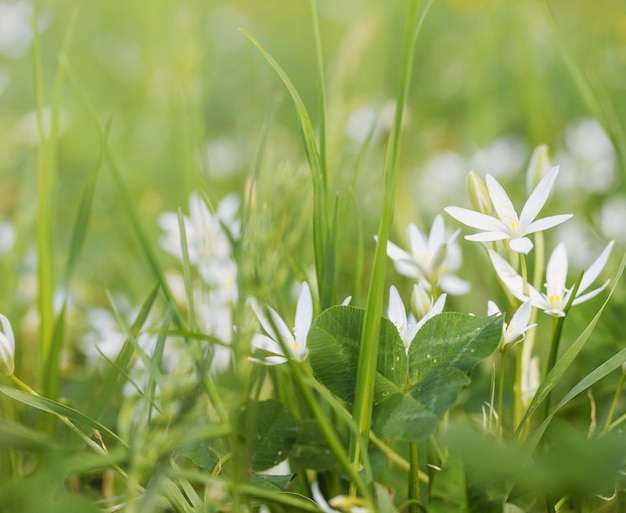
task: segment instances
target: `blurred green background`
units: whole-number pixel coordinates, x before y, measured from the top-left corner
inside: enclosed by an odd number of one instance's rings
[[[110,145],[148,231],[158,243],[157,214],[186,207],[190,191],[201,188],[215,204],[230,191],[243,197],[258,155],[260,136],[273,104],[278,106],[262,156],[259,179],[253,196],[255,221],[250,249],[260,283],[286,284],[294,261],[307,270],[313,261],[308,223],[311,197],[310,181],[293,106],[273,71],[238,29],[243,27],[258,39],[293,80],[315,120],[319,119],[314,42],[309,2],[292,0],[170,1],[31,2],[0,2],[0,218],[16,226],[16,245],[2,260],[1,311],[22,315],[33,308],[37,174],[38,167],[30,12],[35,8],[40,32],[46,104],[50,105],[60,49],[75,15],[76,22],[66,58],[76,79],[103,123],[112,118]],[[428,230],[434,216],[450,203],[469,207],[464,180],[468,170],[497,175],[519,205],[526,196],[524,172],[532,149],[541,142],[550,146],[554,162],[562,167],[551,212],[575,212],[577,225],[565,234],[576,271],[590,263],[609,238],[618,238],[618,254],[626,243],[624,173],[626,90],[626,7],[623,0],[581,1],[435,0],[419,37],[403,145],[393,240],[404,247],[406,225],[412,221]],[[346,221],[341,258],[339,294],[350,295],[359,228],[365,245],[365,271],[358,281],[365,287],[379,212],[386,132],[397,83],[405,3],[367,0],[318,1],[328,94],[328,141],[331,189],[342,192],[357,166],[357,209]],[[72,291],[78,305],[107,304],[105,290],[120,291],[137,304],[154,282],[107,169],[100,174],[86,245]],[[98,156],[99,141],[67,79],[62,94],[58,166],[60,178],[56,224],[57,271],[61,273],[80,196]],[[462,245],[468,264],[461,273],[487,301],[490,293],[483,287],[485,261],[476,246]],[[480,313],[483,297],[452,301],[451,308]],[[368,151],[358,160],[359,149],[374,120],[379,120]],[[398,281],[392,269],[389,281]]]

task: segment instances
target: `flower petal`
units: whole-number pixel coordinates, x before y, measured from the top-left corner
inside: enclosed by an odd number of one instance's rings
[[[511,239],[509,243],[510,249],[518,253],[528,254],[532,250],[533,246],[532,242],[529,238],[525,237],[521,237],[519,238]]]
[[[492,175],[488,174],[485,177],[485,182],[495,210],[501,220],[513,218],[517,221],[517,214],[510,198],[504,189],[496,179]]]
[[[490,242],[494,241],[510,239],[511,235],[508,233],[487,231],[470,235],[466,235],[465,238],[467,240],[479,242]]]
[[[393,243],[388,240],[386,249],[387,255],[390,258],[395,261],[398,260],[411,260],[412,256],[408,253]]]
[[[572,305],[576,305],[582,303],[591,299],[597,295],[603,290],[607,287],[611,280],[608,280],[604,283],[598,288],[580,296],[578,296],[573,300]]]
[[[545,204],[550,194],[559,171],[559,167],[555,166],[547,172],[537,185],[529,197],[524,206],[520,215],[520,223],[523,230],[535,219]]]
[[[414,223],[410,223],[407,229],[407,233],[409,245],[411,249],[413,256],[416,256],[422,253],[428,252],[428,244],[427,240],[424,235]]]
[[[294,334],[296,341],[300,345],[304,345],[306,348],[306,339],[312,322],[313,308],[311,292],[307,282],[303,282],[302,285],[296,309]]]
[[[499,220],[493,217],[468,209],[460,207],[451,206],[444,208],[444,211],[460,222],[468,226],[478,229],[494,232],[498,232],[509,233],[504,224]]]
[[[461,279],[454,275],[450,274],[445,275],[440,277],[438,284],[442,291],[452,295],[462,295],[467,294],[471,290],[471,286],[470,282]]]
[[[523,294],[523,279],[500,255],[489,248],[488,252],[495,271],[504,285],[514,296],[522,301],[528,300],[528,297]]]
[[[388,319],[395,325],[399,332],[401,337],[403,337],[407,324],[406,310],[401,298],[395,286],[390,286],[389,298]]]
[[[549,260],[546,270],[546,286],[549,295],[554,291],[558,291],[558,293],[562,293],[565,289],[568,266],[567,250],[563,243],[559,243],[552,253]]]
[[[612,239],[599,256],[587,269],[584,274],[579,287],[577,296],[586,290],[596,279],[606,264],[615,241]]]
[[[531,223],[523,229],[523,233],[526,235],[537,232],[546,230],[562,223],[574,216],[571,214],[563,214],[561,215],[557,215],[545,217],[535,221]]]
[[[487,315],[490,316],[494,315],[498,315],[502,313],[498,306],[497,306],[495,302],[494,302],[490,300],[488,302]]]
[[[439,214],[435,216],[432,224],[428,240],[428,252],[432,254],[436,253],[438,249],[446,243],[445,231],[445,227],[443,217]]]

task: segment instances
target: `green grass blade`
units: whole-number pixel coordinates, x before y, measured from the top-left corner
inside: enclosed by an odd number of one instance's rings
[[[326,98],[325,75],[318,12],[316,0],[310,0],[310,5],[315,43],[316,57],[318,72],[318,94],[320,123],[319,132],[319,157],[323,183],[325,188],[324,194],[328,197],[328,183],[326,127]]]
[[[103,397],[116,397],[121,393],[122,389],[128,378],[129,372],[129,367],[132,360],[133,350],[133,346],[129,339],[127,340],[115,360],[110,366],[105,374],[100,394]],[[151,291],[141,306],[138,314],[130,329],[131,333],[135,335],[139,333],[146,321],[160,291],[160,284],[157,284]],[[106,401],[93,401],[90,406],[89,410],[90,416],[98,419],[102,418],[108,405]]]
[[[612,287],[607,297],[598,311],[587,327],[561,357],[544,379],[536,392],[532,402],[519,424],[516,430],[517,436],[521,433],[524,425],[539,406],[550,394],[552,390],[561,379],[576,357],[580,352],[599,320],[603,312],[615,291],[626,266],[626,254],[624,254],[618,270],[614,279]],[[556,409],[548,415],[547,419],[551,419],[556,411]]]
[[[432,2],[427,2],[419,16],[417,0],[412,0],[409,4],[405,37],[404,35],[402,65],[394,119],[386,154],[384,173],[384,191],[382,211],[378,233],[378,238],[367,299],[366,311],[361,338],[353,416],[361,434],[361,439],[352,441],[352,458],[354,467],[358,468],[361,463],[360,449],[367,447],[371,422],[380,326],[382,314],[386,268],[386,247],[393,216],[400,146],[400,140],[403,112],[407,101],[416,39],[425,16]]]
[[[325,246],[327,239],[328,226],[327,195],[325,179],[314,133],[308,112],[297,90],[287,75],[279,65],[269,54],[254,37],[244,30],[240,29],[243,33],[258,50],[278,75],[288,90],[294,103],[299,121],[307,158],[311,169],[314,199],[313,226],[313,234],[317,282],[320,287],[324,282],[324,263],[326,256]]]
[[[44,86],[42,73],[41,46],[37,24],[37,12],[34,8],[32,18],[33,40],[33,72],[36,103],[37,122],[39,137],[39,149],[38,154],[39,166],[38,189],[37,240],[38,309],[39,317],[39,349],[40,366],[42,379],[49,364],[48,357],[49,356],[54,314],[53,309],[54,279],[53,273],[54,249],[54,207],[51,193],[55,190],[55,166],[51,159],[50,147],[56,142],[47,139],[44,115]],[[42,390],[45,385],[42,380]]]
[[[98,174],[102,164],[104,152],[104,146],[102,145],[98,159],[83,193],[73,229],[62,290],[67,294],[70,279],[79,257],[84,241],[91,210]],[[57,398],[59,390],[59,359],[64,340],[64,333],[67,297],[65,297],[61,309],[56,316],[51,336],[47,364],[43,369],[42,387],[47,397]],[[110,122],[105,129],[105,137],[107,137],[110,129]]]
[[[8,387],[0,386],[0,392],[24,404],[49,413],[66,417],[71,420],[80,425],[95,429],[123,445],[127,444],[115,433],[94,419],[72,408],[47,398],[30,394],[23,391]]]

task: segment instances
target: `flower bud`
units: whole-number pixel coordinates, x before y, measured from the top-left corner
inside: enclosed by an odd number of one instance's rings
[[[424,287],[420,284],[414,284],[411,299],[411,304],[412,310],[417,320],[422,319],[430,310],[432,306],[432,298],[430,293],[426,291]]]
[[[548,148],[546,145],[540,145],[536,147],[531,156],[527,170],[526,179],[527,192],[530,194],[551,167],[551,163]]]
[[[13,331],[10,322],[4,315],[0,314],[0,324],[1,322],[3,332],[0,332],[0,374],[7,376],[11,376],[14,371],[14,359],[15,345]]]
[[[491,213],[492,205],[488,190],[484,182],[474,171],[470,171],[467,180],[467,187],[471,203],[475,210],[481,213],[488,215]]]

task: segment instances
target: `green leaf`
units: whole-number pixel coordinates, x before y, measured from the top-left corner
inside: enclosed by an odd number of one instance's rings
[[[265,470],[278,464],[287,458],[296,440],[297,428],[296,420],[292,413],[279,401],[272,399],[250,403],[242,412],[240,418],[240,425],[241,433],[248,441],[250,453],[250,462],[252,470],[257,471]]]
[[[328,309],[319,316],[309,331],[307,342],[311,366],[317,378],[335,395],[347,402],[353,403],[356,384],[356,372],[358,363],[359,343],[365,312],[362,308],[350,306],[338,306]],[[380,401],[401,390],[406,384],[407,365],[405,348],[394,325],[388,319],[382,319],[380,334],[380,348],[376,369],[375,400]]]
[[[320,471],[329,470],[337,464],[337,460],[330,448],[316,419],[305,419],[298,424],[297,440],[290,454],[290,461],[294,467],[298,467]]]
[[[443,313],[429,320],[420,330],[411,344],[409,351],[409,381],[414,384],[425,377],[433,369],[443,366],[450,366],[468,373],[477,362],[487,357],[496,349],[502,333],[502,316],[484,318],[456,313]]]
[[[467,375],[478,361],[487,357],[497,348],[502,332],[502,317],[483,318],[457,313],[447,313],[436,316],[427,322],[418,333],[411,345],[407,359],[406,351],[395,327],[387,318],[381,318],[380,345],[376,367],[374,423],[374,430],[391,439],[417,441],[430,436],[448,410],[455,404],[460,390],[470,382]],[[360,333],[364,319],[364,309],[350,306],[337,306],[327,310],[319,316],[309,332],[307,341],[311,366],[316,376],[331,392],[347,402],[354,402]]]
[[[441,366],[428,374],[425,379],[407,394],[395,394],[374,408],[374,430],[380,432],[385,437],[390,439],[408,441],[416,441],[424,439],[431,435],[437,427],[445,414],[455,403],[460,389],[468,384],[470,380],[464,372],[453,367]]]
[[[463,513],[469,511],[466,488],[465,467],[463,460],[459,457],[451,456],[447,458],[440,472],[434,474],[430,491],[428,508],[430,513]]]

